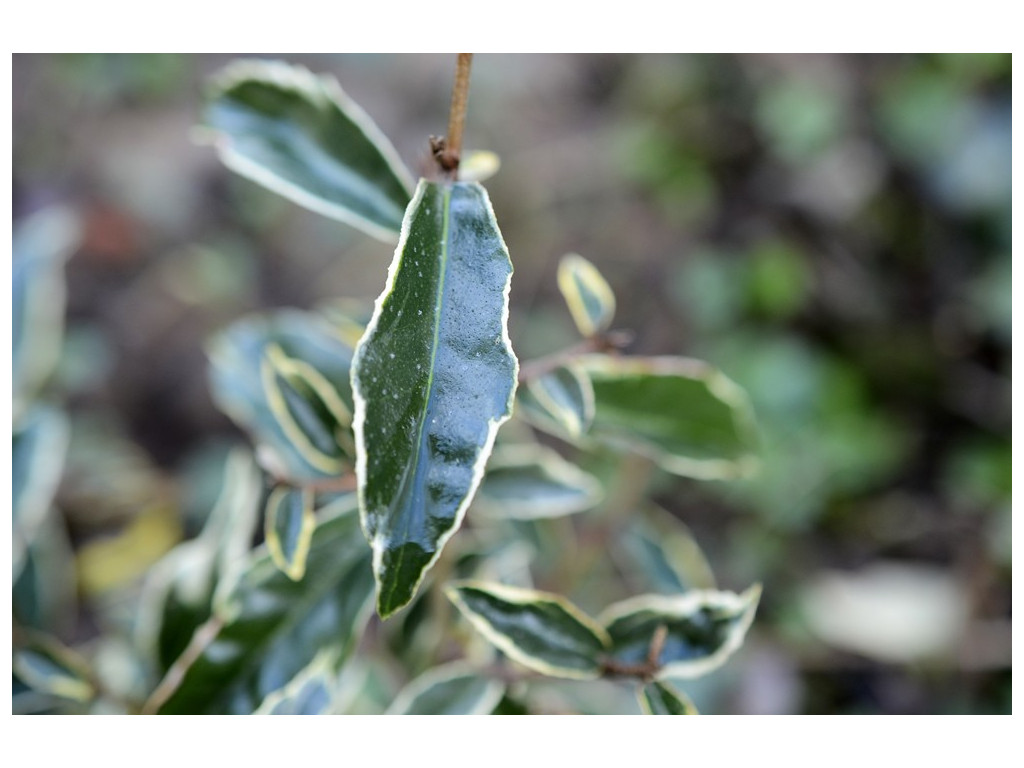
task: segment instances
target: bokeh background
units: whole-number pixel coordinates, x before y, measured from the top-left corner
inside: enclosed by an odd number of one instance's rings
[[[554,283],[557,261],[565,252],[578,252],[598,265],[619,297],[616,326],[635,332],[631,353],[691,355],[712,362],[749,390],[764,438],[762,472],[743,483],[706,483],[659,475],[653,482],[656,501],[690,526],[724,588],[741,589],[760,580],[765,593],[746,647],[726,667],[687,690],[704,711],[745,713],[1008,713],[1011,699],[1011,55],[479,55],[474,62],[465,145],[498,152],[504,166],[487,185],[515,266],[510,332],[521,360],[573,343],[576,334]],[[203,340],[240,315],[270,307],[307,307],[333,297],[375,298],[392,250],[344,225],[308,212],[227,171],[192,135],[206,78],[236,56],[224,55],[14,55],[13,60],[13,212],[15,223],[52,205],[71,209],[82,221],[82,238],[67,263],[66,332],[57,369],[44,393],[71,414],[71,448],[57,500],[60,517],[50,534],[66,573],[39,610],[61,639],[79,645],[102,635],[107,617],[132,608],[116,596],[177,540],[195,533],[215,493],[224,450],[241,435],[211,404]],[[451,55],[246,55],[289,60],[335,76],[387,134],[414,171],[428,162],[427,135],[445,133],[454,60]]]

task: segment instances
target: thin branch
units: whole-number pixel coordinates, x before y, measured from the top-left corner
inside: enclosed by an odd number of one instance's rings
[[[214,616],[196,630],[190,642],[181,655],[172,665],[163,679],[151,695],[142,708],[142,714],[156,714],[163,705],[179,687],[187,671],[216,637],[224,626],[224,622],[220,617]]]
[[[521,365],[519,375],[519,382],[523,383],[540,377],[570,362],[580,356],[594,352],[612,352],[620,350],[631,342],[633,337],[629,331],[612,331],[587,338],[572,346]]]
[[[468,99],[468,94],[472,57],[472,53],[458,53],[456,73],[450,108],[447,137],[440,139],[431,136],[430,144],[435,158],[440,166],[452,179],[456,179],[461,157],[463,133]]]

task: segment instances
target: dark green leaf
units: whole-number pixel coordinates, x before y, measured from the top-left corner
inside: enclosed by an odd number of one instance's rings
[[[313,508],[314,494],[309,490],[279,487],[271,492],[267,500],[265,518],[265,538],[267,547],[272,559],[279,569],[293,580],[300,581],[305,571],[306,559],[316,521]]]
[[[222,161],[231,169],[316,212],[345,221],[378,238],[394,241],[410,198],[411,178],[392,146],[368,116],[342,90],[333,77],[314,75],[302,67],[269,61],[238,61],[230,65],[215,79],[204,113],[204,124],[215,132],[214,141]]]
[[[596,405],[594,421],[588,436],[617,447],[638,452],[654,459],[665,469],[676,474],[701,479],[718,479],[744,476],[756,468],[756,431],[752,409],[744,391],[720,372],[699,360],[670,357],[642,358],[617,358],[594,354],[580,360],[592,383]]]
[[[638,689],[638,698],[642,711],[648,715],[695,715],[699,714],[696,708],[686,695],[677,691],[666,683],[655,681]]]
[[[12,296],[12,370],[15,419],[24,410],[57,363],[63,330],[66,287],[63,271],[64,262],[76,246],[80,237],[80,226],[76,217],[67,210],[55,208],[44,210],[16,225],[13,235]]]
[[[13,547],[13,562],[15,577],[19,573],[25,559],[27,547],[31,545],[51,507],[61,476],[69,439],[68,421],[61,412],[49,407],[35,405],[16,422],[13,432],[12,465]]]
[[[578,438],[589,430],[593,420],[595,407],[593,389],[587,376],[578,365],[572,364],[558,369],[530,381],[520,390],[518,403],[523,409],[523,415],[532,423],[542,429],[557,434],[562,430],[569,438]]]
[[[13,673],[25,684],[37,691],[66,699],[83,702],[91,699],[95,693],[94,687],[90,680],[88,665],[80,656],[51,637],[33,634],[25,645],[15,651],[13,658]]]
[[[599,617],[611,638],[612,658],[622,664],[642,664],[647,658],[659,627],[664,627],[667,633],[656,661],[661,667],[657,677],[696,677],[709,673],[723,664],[741,645],[754,616],[761,593],[761,586],[755,585],[742,594],[713,591],[692,591],[680,596],[641,595],[610,606]]]
[[[316,314],[287,310],[264,317],[252,317],[237,322],[214,338],[209,345],[212,390],[216,403],[240,426],[250,432],[258,447],[258,458],[273,475],[296,482],[339,476],[353,461],[354,445],[351,430],[352,395],[349,380],[352,347],[346,343],[337,327]]]
[[[256,552],[232,589],[215,597],[214,618],[196,632],[191,646],[151,699],[150,708],[163,713],[251,713],[271,693],[284,687],[319,654],[326,653],[335,666],[345,659],[359,638],[369,616],[369,603],[373,588],[369,553],[360,530],[354,495],[337,503],[338,514],[319,523],[313,534],[304,578],[296,583],[279,571],[265,550]]]
[[[476,183],[435,183],[422,180],[408,211],[388,280],[353,364],[357,469],[363,526],[374,549],[374,569],[378,584],[377,611],[385,618],[410,602],[427,569],[436,561],[445,542],[458,528],[482,476],[498,427],[511,413],[518,368],[507,334],[508,296],[512,267],[485,190]]]
[[[591,337],[607,329],[611,324],[615,310],[615,298],[611,289],[601,274],[591,262],[576,254],[567,254],[560,261],[557,280],[559,288],[567,304],[574,321],[583,336]]]
[[[608,636],[592,619],[559,595],[480,582],[457,582],[446,587],[446,594],[478,631],[509,657],[534,670],[549,676],[582,679],[597,678],[601,672],[601,659],[608,647]]]
[[[477,504],[485,514],[521,519],[562,516],[589,509],[597,505],[603,497],[603,489],[596,478],[563,459],[556,451],[540,446],[519,445],[500,448],[495,451],[487,465]]]
[[[501,701],[506,685],[501,681],[481,676],[470,667],[462,663],[457,662],[430,670],[409,683],[398,695],[386,714],[396,715],[476,715],[489,714]]]

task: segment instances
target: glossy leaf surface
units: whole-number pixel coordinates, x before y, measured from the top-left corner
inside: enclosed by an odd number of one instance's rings
[[[177,670],[171,669],[154,701],[160,713],[252,713],[269,694],[285,686],[320,653],[328,653],[335,665],[345,658],[359,638],[369,616],[369,602],[373,588],[368,549],[360,531],[354,498],[350,496],[340,513],[320,523],[314,532],[303,579],[296,583],[279,571],[265,550],[257,551],[233,588],[215,600],[214,618],[197,632],[192,647],[197,651],[194,662],[186,665],[179,684],[172,685]]]
[[[574,364],[560,367],[549,373],[529,381],[519,392],[519,402],[527,419],[542,429],[556,432],[563,431],[569,438],[578,438],[589,430],[594,417],[595,406],[593,389],[589,379],[580,367]]]
[[[700,361],[677,357],[625,358],[593,355],[582,358],[581,363],[592,383],[596,403],[594,421],[588,436],[620,448],[635,451],[650,457],[671,473],[701,479],[719,479],[741,477],[756,469],[756,432],[752,410],[745,392],[716,369]]]
[[[332,708],[338,676],[331,671],[331,665],[325,657],[317,659],[285,686],[269,695],[254,713],[258,715],[308,715],[329,714]]]
[[[549,676],[580,679],[597,678],[601,671],[601,659],[608,647],[608,636],[592,619],[559,595],[481,582],[458,582],[445,589],[448,596],[475,628],[509,657],[529,668]]]
[[[520,519],[531,519],[560,516],[579,512],[596,506],[603,497],[603,489],[596,478],[563,459],[557,452],[539,445],[533,446],[507,446],[496,450],[489,461],[478,498],[478,505],[484,514]]]
[[[238,321],[216,336],[209,345],[212,391],[216,404],[256,440],[260,462],[274,475],[297,482],[337,476],[354,462],[354,444],[350,429],[352,416],[352,396],[349,377],[353,348],[344,341],[338,328],[317,314],[286,310],[263,317],[251,317]]]
[[[214,133],[214,143],[223,162],[233,170],[311,210],[347,222],[381,239],[394,241],[410,198],[411,180],[392,145],[363,111],[347,96],[332,77],[315,75],[301,67],[270,61],[241,61],[231,64],[214,80],[202,120]]]
[[[568,254],[560,260],[557,278],[558,286],[565,300],[576,325],[582,335],[589,338],[607,329],[613,320],[615,309],[615,297],[610,287],[598,270],[592,263],[577,254]]]
[[[353,363],[358,480],[363,526],[374,550],[374,569],[378,584],[377,611],[385,618],[410,602],[423,576],[460,523],[478,485],[498,428],[511,412],[518,367],[507,335],[508,295],[512,267],[485,190],[476,183],[445,184],[421,181],[408,212],[386,285]]]
[[[625,664],[640,664],[646,660],[658,628],[663,626],[667,632],[657,660],[661,668],[658,677],[698,677],[716,669],[740,647],[754,616],[762,589],[758,584],[742,594],[714,591],[692,591],[680,596],[643,595],[609,606],[599,618],[611,639],[612,659]]]
[[[316,520],[313,509],[314,495],[310,490],[280,487],[273,489],[267,500],[265,515],[265,541],[272,559],[279,569],[294,581],[300,580],[305,572],[306,560]]]
[[[396,715],[482,715],[491,713],[501,700],[507,687],[503,682],[482,676],[467,665],[458,662],[430,670],[409,683],[398,695],[386,714]]]
[[[638,689],[638,699],[643,713],[649,715],[695,715],[699,714],[696,708],[688,697],[664,682],[656,681],[647,684]]]

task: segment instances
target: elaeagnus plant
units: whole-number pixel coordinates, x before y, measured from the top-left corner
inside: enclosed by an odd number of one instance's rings
[[[208,342],[211,389],[218,406],[250,436],[254,453],[239,450],[226,465],[221,496],[199,537],[178,546],[150,573],[140,608],[138,641],[152,663],[152,687],[138,710],[149,713],[415,713],[457,714],[636,711],[651,714],[695,714],[682,682],[717,669],[741,646],[759,601],[758,584],[739,594],[717,589],[710,569],[686,528],[622,479],[640,466],[695,479],[737,479],[755,468],[755,424],[745,393],[719,371],[696,359],[624,355],[628,334],[614,328],[615,294],[596,268],[581,255],[567,254],[558,266],[558,285],[582,339],[569,349],[537,360],[518,361],[507,329],[513,265],[482,179],[498,165],[493,154],[462,149],[471,56],[459,54],[447,135],[430,140],[434,172],[415,182],[387,138],[331,77],[281,62],[237,61],[212,80],[202,118],[203,130],[227,167],[311,210],[345,222],[396,248],[389,268],[375,262],[383,287],[373,306],[338,300],[312,310],[275,311],[238,320]],[[88,675],[41,646],[16,659],[29,678],[87,685]],[[27,412],[15,433],[16,449],[41,429]],[[249,548],[262,515],[263,545]]]

